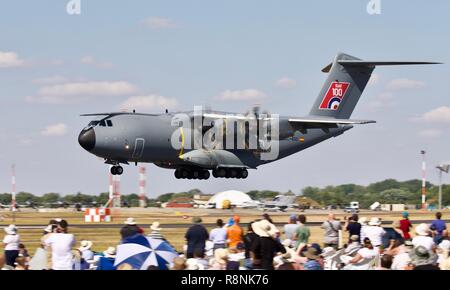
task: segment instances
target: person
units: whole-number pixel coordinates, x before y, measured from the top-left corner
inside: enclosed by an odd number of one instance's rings
[[[14,270],[14,267],[10,266],[6,264],[6,259],[4,255],[0,255],[0,270]]]
[[[18,247],[19,249],[19,256],[25,257],[27,261],[30,259],[30,256],[26,247],[23,243],[20,243]]]
[[[361,225],[362,224],[358,223],[359,218],[357,214],[353,214],[349,219],[345,218],[346,223],[345,221],[344,229],[348,232],[349,236],[349,243],[353,242],[352,241],[350,238],[352,236],[357,236],[359,237],[361,233]]]
[[[295,246],[297,250],[298,254],[301,251],[304,246],[308,244],[310,236],[310,229],[305,225],[306,223],[306,216],[304,215],[299,215],[298,218],[298,226],[296,231],[295,240]]]
[[[244,243],[240,242],[242,243],[238,243],[235,248],[230,248],[229,251],[227,268],[229,267],[231,262],[236,262],[238,268],[242,266],[243,267],[245,267],[245,250]]]
[[[226,268],[228,260],[228,250],[223,248],[218,248],[220,249],[215,250],[214,254],[214,258],[210,260],[210,268],[208,269],[215,270],[226,270]]]
[[[51,248],[52,264],[52,270],[72,270],[72,258],[73,256],[71,250],[75,243],[75,238],[73,234],[68,234],[68,224],[66,220],[61,220],[58,224],[56,232],[49,235],[45,241],[45,245]]]
[[[304,270],[323,270],[323,268],[322,264],[318,261],[320,258],[318,250],[314,247],[309,247],[304,255],[307,259],[307,262],[303,265]]]
[[[193,258],[192,259],[196,260],[197,263],[202,265],[204,270],[208,268],[208,260],[205,259],[205,252],[200,249],[195,249],[193,254]]]
[[[430,237],[430,229],[428,225],[424,223],[423,223],[416,226],[415,231],[417,235],[417,236],[412,239],[412,243],[416,249],[419,245],[424,247],[429,251],[431,251],[435,249],[435,245],[434,241],[432,237]]]
[[[162,234],[161,233],[162,228],[160,227],[160,223],[157,221],[154,221],[150,227],[150,233],[146,236],[153,239],[155,239],[166,240]]]
[[[284,247],[276,238],[279,231],[274,225],[267,220],[263,219],[252,224],[252,228],[254,233],[258,235],[258,238],[254,242],[251,248],[251,252],[253,256],[253,268],[255,269],[274,270],[273,261],[275,255],[280,252],[284,254],[286,251]]]
[[[377,270],[391,270],[391,268],[393,261],[393,256],[388,254],[385,254],[381,257],[380,262],[380,266],[375,269]]]
[[[328,216],[328,220],[324,222],[321,226],[321,228],[325,230],[324,241],[325,247],[332,247],[336,249],[338,248],[339,238],[339,230],[341,230],[341,225],[340,221],[336,220],[334,214],[329,212]]]
[[[367,222],[367,217],[362,217],[360,218],[359,218],[358,222],[361,226],[360,233],[360,243],[362,244],[364,240],[366,237],[365,229],[368,227]]]
[[[391,255],[393,255],[393,261],[391,267],[392,270],[407,270],[411,260],[409,253],[413,250],[413,245],[411,241],[407,239],[404,243],[400,243],[395,245],[390,251]]]
[[[358,251],[354,257],[343,257],[340,259],[344,260],[344,263],[347,264],[344,268],[346,270],[368,270],[372,268],[374,262],[378,255],[378,251],[373,246],[370,239],[366,237],[363,242],[363,247]]]
[[[228,247],[233,248],[235,248],[237,244],[243,241],[243,231],[241,227],[239,226],[240,218],[239,216],[235,215],[233,218],[234,223],[233,225],[228,227],[227,229]]]
[[[226,248],[227,234],[227,230],[228,229],[224,228],[224,224],[222,219],[217,219],[216,223],[217,227],[211,230],[209,237],[209,240],[213,242],[213,250],[215,250],[219,248]]]
[[[383,242],[383,237],[386,233],[384,229],[381,226],[381,221],[380,219],[376,217],[372,217],[369,222],[367,227],[365,227],[364,232],[366,237],[370,240],[373,247],[377,248],[381,246]]]
[[[114,247],[108,247],[108,249],[103,252],[103,256],[99,257],[98,261],[97,262],[97,266],[96,270],[116,270],[116,267],[114,266],[116,255],[116,248]]]
[[[411,239],[410,230],[412,227],[412,225],[409,219],[409,213],[407,212],[403,212],[402,214],[402,218],[400,221],[400,230],[402,231],[403,237],[406,241],[407,240]]]
[[[80,243],[80,247],[77,249],[79,250],[81,254],[81,258],[85,260],[85,261],[92,260],[94,257],[94,253],[91,249],[93,245],[92,241],[86,240],[82,240]]]
[[[265,213],[262,215],[263,219],[264,219],[268,221],[272,224],[274,224],[274,223],[269,214],[267,213]]]
[[[294,214],[292,214],[289,218],[288,224],[284,225],[284,231],[285,239],[287,239],[291,240],[291,244],[290,247],[296,247],[296,240],[297,230],[299,226],[297,223],[297,216]]]
[[[244,241],[245,255],[245,260],[244,264],[247,269],[252,269],[251,249],[253,244],[258,237],[259,239],[258,235],[253,232],[252,225],[255,222],[253,221],[248,225],[247,232],[244,236]]]
[[[441,212],[437,212],[435,215],[436,219],[432,221],[430,229],[432,230],[432,233],[434,240],[435,243],[438,244],[442,241],[443,238],[446,234],[446,223],[440,218],[442,218],[442,214]]]
[[[412,269],[415,270],[440,270],[440,268],[436,265],[437,259],[437,255],[432,251],[421,245],[415,247],[413,251],[410,254]]]
[[[175,257],[173,261],[173,267],[172,265],[171,270],[185,270],[186,268],[186,259],[182,257]]]
[[[15,261],[15,266],[14,270],[28,270],[28,265],[25,257],[18,256]]]
[[[132,236],[139,233],[139,234],[143,234],[144,232],[137,224],[134,218],[130,217],[124,221],[125,226],[122,227],[120,231],[120,232],[122,239]]]
[[[12,224],[7,227],[3,228],[6,234],[3,240],[4,252],[6,260],[6,264],[12,267],[13,267],[17,257],[19,256],[20,235],[17,234],[17,227]]]
[[[194,225],[191,226],[187,231],[185,235],[185,238],[187,242],[187,251],[186,255],[188,259],[193,258],[193,254],[195,249],[199,249],[203,251],[205,250],[205,242],[208,240],[209,236],[207,229],[202,225],[201,226],[202,220],[200,217],[194,217],[193,220]]]
[[[354,256],[362,247],[359,241],[359,236],[355,235],[353,235],[350,237],[350,241],[351,241],[344,250],[344,254],[350,256]]]
[[[437,247],[438,260],[437,262],[438,264],[442,264],[449,256],[450,246],[450,240],[443,240]]]

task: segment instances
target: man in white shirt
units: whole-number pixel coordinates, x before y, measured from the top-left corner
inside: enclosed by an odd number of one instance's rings
[[[416,249],[419,245],[424,247],[429,251],[430,251],[434,250],[436,246],[433,239],[430,235],[430,229],[428,225],[424,223],[422,223],[415,228],[415,230],[418,236],[417,236],[412,239],[412,243]]]
[[[372,244],[375,248],[379,247],[382,243],[382,239],[386,232],[385,231],[381,226],[381,220],[378,218],[374,217],[370,219],[370,220],[367,227],[364,228],[364,233],[367,238],[369,238]]]
[[[6,234],[3,240],[4,251],[7,265],[14,267],[14,265],[15,261],[19,254],[19,249],[20,237],[17,233],[17,229],[15,225],[8,225],[10,226],[4,228],[4,230]]]
[[[213,247],[214,252],[217,249],[222,248],[226,248],[227,236],[227,230],[224,226],[223,221],[222,219],[218,219],[216,222],[217,227],[210,231],[209,240],[213,242],[214,246]]]
[[[54,233],[48,237],[45,241],[45,245],[51,248],[52,254],[52,270],[72,270],[73,266],[73,259],[72,248],[75,244],[75,239],[73,235],[68,233],[67,234],[68,224],[65,220],[61,220],[58,224],[57,233]]]

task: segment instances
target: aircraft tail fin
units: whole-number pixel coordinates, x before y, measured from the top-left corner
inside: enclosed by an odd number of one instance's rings
[[[342,119],[348,119],[351,115],[376,66],[391,65],[405,65],[428,64],[438,64],[434,62],[395,61],[365,61],[347,54],[339,53],[331,64],[328,65],[321,71],[329,74],[310,112],[310,116],[318,116]]]

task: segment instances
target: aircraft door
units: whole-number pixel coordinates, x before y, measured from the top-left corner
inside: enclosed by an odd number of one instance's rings
[[[145,139],[141,138],[136,138],[135,143],[135,145],[132,157],[133,159],[137,159],[142,157],[144,149],[145,141]]]

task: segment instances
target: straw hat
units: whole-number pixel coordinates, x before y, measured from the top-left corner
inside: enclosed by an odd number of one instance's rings
[[[381,220],[377,217],[372,217],[369,222],[368,224],[371,226],[377,226],[381,225]]]
[[[151,230],[154,231],[160,231],[163,229],[161,228],[160,227],[160,223],[156,221],[155,222],[154,221],[150,227]]]
[[[50,224],[48,225],[44,228],[44,231],[47,233],[52,233],[53,231],[53,226],[54,225]]]
[[[261,237],[273,237],[278,233],[278,229],[271,223],[267,220],[264,219],[259,221],[252,224],[252,229],[254,233]]]
[[[450,240],[444,240],[438,245],[438,249],[439,248],[443,250],[450,250]]]
[[[227,249],[219,248],[220,249],[216,249],[214,253],[214,257],[216,261],[216,262],[221,263],[226,263],[227,261],[228,255],[228,251]]]
[[[4,228],[4,231],[7,233],[5,234],[11,235],[15,235],[17,233],[17,229],[15,225],[13,224],[9,225],[9,226]]]
[[[428,225],[424,223],[422,223],[417,226],[416,225],[415,232],[420,236],[428,236],[429,234],[430,229]]]
[[[124,221],[124,224],[129,225],[136,225],[136,222],[134,218],[130,217],[128,218]]]
[[[367,223],[367,218],[365,217],[361,217],[360,219],[359,217],[358,223],[360,223],[362,225],[366,225]]]
[[[185,265],[186,263],[186,270],[204,270],[205,268],[203,264],[198,263],[198,260],[194,258],[189,258],[191,259],[187,259]]]
[[[437,255],[432,251],[427,250],[424,246],[417,246],[409,255],[411,259],[411,263],[416,266],[432,264],[436,263],[437,259]]]
[[[115,247],[108,247],[108,249],[107,250],[103,252],[104,256],[104,257],[111,258],[115,258],[116,256],[116,251]]]
[[[350,240],[353,241],[359,241],[359,236],[357,235],[351,235]]]
[[[92,247],[93,243],[91,241],[87,240],[82,240],[80,243],[80,248],[79,246],[78,250],[83,251],[88,250]]]

